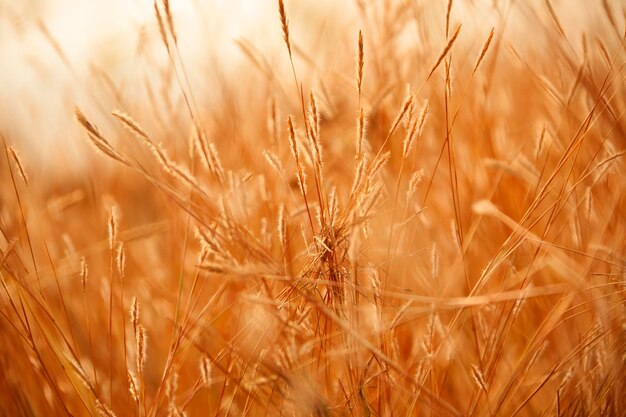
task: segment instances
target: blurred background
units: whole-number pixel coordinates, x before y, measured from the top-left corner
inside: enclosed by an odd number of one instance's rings
[[[85,166],[84,150],[76,143],[77,129],[72,117],[74,105],[106,115],[114,108],[140,105],[163,87],[163,74],[170,68],[166,51],[160,40],[152,0],[132,0],[89,1],[85,0],[0,0],[0,131],[29,158],[36,169],[45,170],[65,161]],[[265,95],[251,75],[253,65],[237,42],[244,41],[278,73],[289,74],[275,0],[172,0],[171,4],[184,63],[196,99],[203,111],[236,99],[228,91],[234,84],[249,83],[253,94]],[[305,57],[296,53],[296,60],[314,60],[312,77],[303,79],[306,84],[316,77],[328,77],[337,71],[352,66],[356,34],[363,27],[370,47],[385,29],[383,11],[390,4],[410,15],[421,13],[424,27],[407,26],[394,41],[395,47],[412,51],[425,41],[443,38],[441,22],[445,14],[446,0],[437,1],[419,10],[412,2],[392,1],[367,2],[363,1],[300,0],[287,2],[295,46],[308,49]],[[515,2],[483,0],[456,1],[453,11],[454,21],[463,22],[463,41],[478,48],[491,26],[506,21],[506,33],[498,33],[504,40],[515,39],[517,50],[548,48],[540,36],[529,30],[529,11],[539,10],[545,13],[539,20],[549,21],[550,17],[543,1],[528,0]],[[552,1],[561,23],[569,34],[576,34],[602,24],[604,17],[600,7],[572,7],[581,2]],[[180,98],[180,90],[169,84],[169,97],[175,104]],[[618,11],[623,5],[622,1],[607,2]],[[238,99],[249,100],[251,96],[238,94]],[[241,72],[241,78],[232,75]]]
[[[149,0],[116,0],[101,2],[74,0],[0,0],[0,103],[0,129],[9,140],[32,158],[39,170],[53,167],[68,157],[72,163],[85,164],[74,138],[78,131],[72,119],[75,104],[89,112],[100,111],[106,114],[128,101],[127,106],[145,101],[149,90],[163,88],[162,76],[169,66],[167,52],[160,39],[153,2]],[[216,1],[174,0],[171,4],[185,67],[199,105],[204,109],[222,99],[234,72],[250,73],[250,64],[235,41],[248,40],[261,50],[272,66],[287,64],[281,54],[284,48],[275,0],[220,0]],[[324,42],[330,37],[329,27],[340,28],[355,18],[352,1],[342,5],[329,0],[293,2],[289,12],[299,24],[293,26],[294,35],[306,32]],[[181,96],[175,86],[169,93],[175,102]],[[306,26],[314,19],[322,24],[316,28]]]

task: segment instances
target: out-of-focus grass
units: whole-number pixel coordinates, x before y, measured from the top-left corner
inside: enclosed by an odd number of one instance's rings
[[[0,161],[0,365],[0,410],[7,415],[422,415],[622,415],[624,407],[624,250],[626,243],[624,157],[624,20],[619,4],[545,1],[369,2],[286,2],[283,23],[276,2],[156,2],[160,23],[151,2],[110,2],[96,7],[65,2],[0,3],[1,156]],[[362,93],[357,92],[359,30],[364,35]],[[365,126],[359,155],[359,113]]]

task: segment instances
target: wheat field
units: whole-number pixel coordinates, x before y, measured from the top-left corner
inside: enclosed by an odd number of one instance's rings
[[[0,154],[0,416],[626,416],[626,119],[626,3],[608,0],[406,0],[201,2],[188,0],[114,1],[91,11],[81,2],[0,2]]]

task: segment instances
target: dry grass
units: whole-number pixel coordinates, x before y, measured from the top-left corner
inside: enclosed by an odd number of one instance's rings
[[[579,0],[575,6],[594,16],[576,25],[560,15],[569,3],[552,1],[481,2],[357,2],[355,20],[333,44],[299,36],[305,17],[294,0],[275,4],[275,41],[283,37],[282,54],[273,58],[251,40],[237,41],[249,65],[224,77],[217,104],[207,105],[187,66],[175,9],[168,1],[154,0],[152,33],[166,64],[153,63],[152,75],[136,82],[146,87],[146,99],[136,100],[109,79],[109,100],[82,106],[67,123],[68,136],[80,138],[87,169],[56,163],[54,177],[47,178],[30,160],[26,143],[4,134],[0,164],[0,415],[100,415],[104,416],[281,415],[429,416],[624,415],[626,408],[626,222],[625,23],[618,6],[605,0],[601,9]],[[490,15],[489,23],[472,24],[477,9]],[[69,57],[46,29],[58,55]]]

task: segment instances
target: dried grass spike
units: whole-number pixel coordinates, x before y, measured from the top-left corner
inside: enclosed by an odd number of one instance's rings
[[[290,115],[288,118],[288,123],[289,139],[292,153],[294,157],[296,163],[298,178],[299,187],[302,194],[306,201],[305,175],[303,165],[300,158],[300,152],[297,139],[296,138],[295,129],[293,120]]]
[[[170,7],[169,0],[163,0],[163,4],[165,11],[166,16],[169,29],[175,44],[176,42],[177,44],[177,36],[174,25],[173,20],[173,18]]]
[[[322,165],[322,151],[320,141],[320,118],[319,111],[316,104],[314,92],[310,90],[310,103],[311,135],[312,140],[315,153],[315,161],[318,168]],[[319,174],[321,178],[321,171]]]
[[[13,159],[24,182],[28,185],[28,178],[25,171],[23,167],[23,165],[18,154],[13,147],[9,146],[9,151]]]
[[[129,386],[129,391],[133,400],[133,401],[138,402],[139,400],[138,385],[135,377],[131,372],[132,371],[128,371],[127,374],[127,378]]]
[[[284,39],[290,56],[291,58],[291,46],[289,36],[289,23],[286,14],[283,0],[278,0],[279,12]]]
[[[287,225],[284,205],[281,204],[279,208],[278,215],[278,234],[281,246],[284,252],[286,252],[288,244],[287,239]]]
[[[81,281],[83,288],[83,290],[86,286],[86,282],[88,274],[88,269],[85,258],[83,257],[82,256],[80,263],[80,273]]]
[[[455,32],[452,37],[448,42],[446,46],[431,69],[427,77],[427,81],[431,77],[441,63],[452,47],[456,40],[460,32],[461,26],[460,24],[455,31]]]
[[[359,160],[363,158],[363,144],[365,132],[365,119],[363,110],[361,107],[359,114],[357,122],[357,133],[356,150],[355,159]]]
[[[103,404],[100,400],[96,399],[96,409],[98,413],[101,417],[116,417],[116,415],[107,405]]]
[[[362,32],[363,31],[359,30],[358,49],[358,53],[357,76],[357,86],[359,98],[360,99],[362,92],[363,69],[364,65],[364,48]]]
[[[368,216],[370,212],[379,200],[382,193],[382,185],[380,182],[376,182],[373,187],[369,190],[367,195],[364,197],[362,202],[360,206],[361,213],[364,217]]]
[[[475,382],[480,389],[482,389],[486,394],[487,392],[487,385],[486,381],[482,372],[477,365],[472,364],[471,366],[472,374],[473,377]]]
[[[200,359],[199,368],[200,366],[200,372],[203,384],[207,387],[211,386],[212,370],[212,365],[210,359],[204,353]]]
[[[429,103],[427,101],[422,110],[419,120],[415,120],[412,126],[407,133],[403,149],[402,155],[405,159],[411,150],[411,147],[417,138],[421,137],[424,130],[424,126],[428,117]]]
[[[138,324],[136,331],[135,337],[136,345],[136,362],[137,370],[138,374],[142,374],[144,368],[146,356],[147,336],[145,329],[141,324]]]
[[[294,123],[291,115],[288,118],[288,131],[291,150],[293,155],[296,160],[297,163],[299,163],[300,154],[295,132]]]
[[[436,243],[433,242],[431,250],[431,276],[433,280],[437,280],[437,279],[439,275],[439,257]]]
[[[221,160],[218,153],[214,143],[210,143],[208,146],[209,167],[213,174],[219,182],[223,183],[225,179],[225,173],[221,163]]]
[[[193,149],[196,149],[199,155],[200,155],[200,159],[202,163],[205,168],[210,169],[210,165],[211,166],[207,142],[205,137],[203,137],[203,134],[196,132],[196,134],[192,135],[191,139],[192,143],[192,159],[193,157]]]
[[[387,151],[374,161],[370,171],[370,177],[372,177],[376,175],[376,174],[385,163],[390,159],[391,153]]]
[[[417,130],[418,120],[416,120],[408,127],[405,138],[403,142],[402,159],[406,158],[412,146],[415,136]]]
[[[420,116],[418,129],[417,130],[416,137],[420,137],[423,131],[424,126],[429,114],[429,102],[427,101],[424,107]]]
[[[115,207],[112,207],[111,210],[108,225],[109,250],[114,251],[117,241],[117,235],[116,212]]]
[[[407,200],[409,200],[416,190],[418,185],[420,184],[423,179],[424,175],[424,173],[423,169],[420,169],[413,172],[409,181],[409,184],[407,192]]]
[[[147,134],[144,129],[142,129],[140,125],[129,116],[129,115],[118,110],[112,111],[112,115],[118,119],[133,133],[144,139],[149,139]]]
[[[274,168],[281,178],[285,178],[285,173],[281,163],[277,156],[273,153],[269,151],[265,150],[263,152],[264,157],[268,163],[268,164]]]
[[[91,142],[96,148],[109,157],[129,167],[130,162],[124,157],[116,151],[113,148],[107,140],[103,137],[95,126],[89,122],[79,108],[75,107],[75,116],[77,120],[86,131]]]
[[[154,8],[157,19],[159,31],[162,41],[164,44],[169,54],[169,52],[170,48],[165,29],[165,27],[161,13],[158,6],[157,0],[154,0]]]
[[[315,97],[313,90],[310,90],[309,94],[310,112],[310,116],[313,123],[315,133],[319,135],[319,125],[320,121],[319,116],[319,112],[317,108]]]
[[[116,262],[119,275],[122,277],[124,276],[125,268],[125,258],[126,258],[124,245],[123,242],[119,242],[117,246],[117,253]]]
[[[446,28],[446,38],[448,37],[449,33],[449,27],[450,21],[451,11],[453,4],[453,0],[448,0],[447,8],[446,13],[446,18],[445,22]]]
[[[88,121],[85,116],[80,109],[76,107],[75,110],[75,116],[77,120],[87,131],[89,133],[94,136],[98,138],[102,138],[97,128]]]
[[[407,98],[403,104],[403,105],[400,112],[394,120],[389,131],[388,136],[391,136],[399,124],[410,107],[414,99],[414,95],[412,94],[407,97]]]
[[[138,330],[137,331],[140,321],[140,313],[138,305],[138,301],[136,297],[133,297],[129,313],[130,315],[130,321],[133,326],[134,332],[136,334]]]
[[[166,397],[171,401],[169,402],[174,402],[175,398],[175,395],[178,389],[178,382],[179,376],[178,372],[174,371],[173,370],[166,382]]]
[[[493,38],[495,31],[494,33],[494,28],[492,28],[488,37],[486,41],[483,45],[483,47],[475,65],[473,71],[473,73],[475,73],[480,65],[486,54],[489,48]]]
[[[365,161],[362,159],[360,159],[357,164],[357,166],[355,172],[355,176],[353,182],[353,183],[350,194],[354,194],[354,193],[360,186],[364,178],[366,169],[365,168]]]

